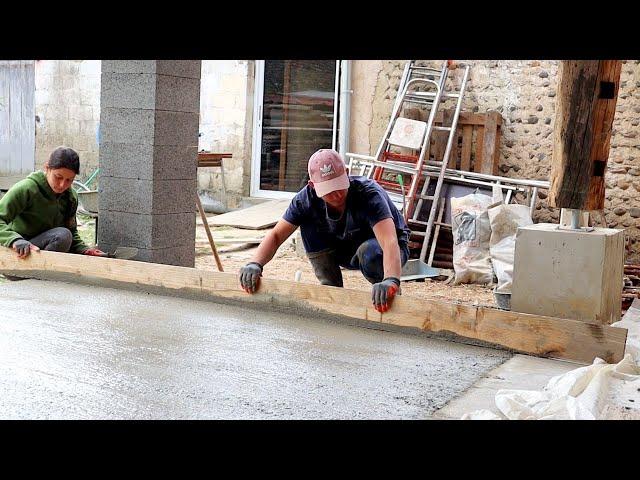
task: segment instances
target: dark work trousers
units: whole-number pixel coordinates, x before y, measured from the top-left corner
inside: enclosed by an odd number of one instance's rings
[[[30,242],[43,250],[67,253],[70,249],[73,240],[71,231],[64,227],[57,227],[46,231],[28,240]]]
[[[384,279],[383,256],[383,251],[377,239],[373,238],[362,243],[353,253],[353,249],[332,249],[307,254],[316,276],[323,285],[343,287],[343,280],[340,266],[352,270],[360,269],[364,277],[372,284],[380,282]],[[400,244],[400,255],[402,267],[408,261],[409,251],[406,245]]]

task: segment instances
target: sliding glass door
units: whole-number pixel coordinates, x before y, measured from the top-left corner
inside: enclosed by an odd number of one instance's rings
[[[311,154],[321,148],[337,148],[338,128],[338,110],[340,62],[335,60],[269,60],[256,62],[256,98],[254,114],[254,129],[251,192],[252,196],[277,198],[290,197],[307,183],[307,161]]]

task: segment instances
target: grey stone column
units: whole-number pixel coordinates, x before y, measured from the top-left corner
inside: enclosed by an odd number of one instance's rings
[[[101,78],[100,151],[99,155],[100,175],[98,246],[107,252],[119,246],[137,247],[140,251],[137,259],[150,262],[193,267],[195,260],[195,205],[197,182],[196,178],[200,99],[200,61],[132,60],[126,61],[103,61]]]

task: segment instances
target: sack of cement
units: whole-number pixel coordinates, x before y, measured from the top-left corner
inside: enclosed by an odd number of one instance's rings
[[[488,284],[493,281],[493,273],[489,245],[491,230],[487,210],[493,203],[492,197],[477,192],[460,198],[451,197],[451,210],[453,237],[453,263],[455,274],[454,284],[469,283]]]
[[[498,283],[495,292],[501,294],[510,294],[512,285],[515,244],[515,240],[518,227],[530,225],[533,223],[530,214],[529,206],[516,204],[501,204],[497,206],[489,208],[488,213],[491,229],[490,244],[489,248],[491,259]]]

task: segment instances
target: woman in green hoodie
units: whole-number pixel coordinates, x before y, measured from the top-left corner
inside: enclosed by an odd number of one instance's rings
[[[41,249],[62,252],[68,252],[105,257],[105,253],[96,248],[89,248],[82,240],[77,232],[76,214],[78,199],[76,192],[70,188],[79,170],[79,156],[73,149],[62,146],[53,151],[44,166],[44,170],[31,173],[28,177],[17,183],[0,199],[0,245],[13,248],[20,258],[26,258],[30,253]]]

